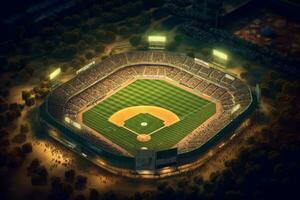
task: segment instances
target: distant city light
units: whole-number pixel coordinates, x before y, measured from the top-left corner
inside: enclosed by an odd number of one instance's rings
[[[49,76],[50,81],[51,80],[57,77],[61,72],[61,68],[57,68],[56,70],[52,72]]]
[[[151,42],[158,42],[165,43],[166,41],[166,36],[156,36],[150,35],[152,36],[148,36],[148,41]]]
[[[218,50],[214,49],[213,50],[213,55],[219,58],[224,60],[228,60],[228,55]]]

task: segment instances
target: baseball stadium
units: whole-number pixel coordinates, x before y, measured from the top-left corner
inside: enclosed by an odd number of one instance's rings
[[[248,86],[236,76],[201,60],[192,58],[184,54],[165,51],[150,50],[148,51],[135,51],[115,54],[81,71],[72,79],[56,87],[39,109],[39,116],[50,136],[97,165],[114,173],[127,176],[142,177],[161,177],[165,175],[177,174],[195,163],[203,154],[211,149],[235,127],[243,121],[253,104],[252,94]]]

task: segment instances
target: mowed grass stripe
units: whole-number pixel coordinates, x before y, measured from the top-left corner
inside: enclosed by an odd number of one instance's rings
[[[176,100],[172,103],[176,102],[174,103],[180,102],[184,102],[184,101],[189,103],[194,102],[192,103],[196,102],[196,101],[190,98],[181,99],[175,98],[178,96],[176,95],[175,95],[169,91],[166,92],[165,95],[161,93],[167,89],[165,88],[158,89],[156,90],[152,90],[152,87],[146,86],[143,87],[146,89],[148,89],[149,93],[147,96],[151,95],[156,96],[160,96],[161,99],[166,100]],[[189,98],[190,97],[193,95],[189,94]],[[133,92],[139,92],[137,91],[141,89],[139,89],[136,91]],[[158,94],[160,95],[157,95]]]
[[[161,93],[163,92],[167,95],[171,95],[171,97],[174,96],[178,95],[182,95],[183,97],[187,95],[190,97],[186,99],[189,101],[199,101],[199,97],[184,90],[178,88],[165,82],[163,82],[159,80],[158,79],[156,83],[160,83],[159,84],[155,84],[151,85],[150,82],[147,84],[141,85],[141,88],[137,88],[140,90],[142,88],[148,88],[150,92],[154,90],[151,90],[154,88]],[[160,96],[164,96],[164,93],[163,95]],[[138,86],[138,84],[135,85]]]
[[[152,91],[153,91],[155,92],[151,92],[155,95],[161,93],[165,90],[167,90],[166,93],[166,94],[170,94],[170,90],[169,92],[168,89],[162,87],[157,90],[153,90],[154,87],[150,87],[146,85],[141,87],[131,90],[133,91],[129,90],[126,90],[126,88],[120,91],[120,92],[125,92],[125,96],[126,94],[126,93],[134,91],[135,92],[139,93],[143,93],[143,90],[144,92],[145,88],[148,88],[149,89],[148,93],[145,94],[147,94]],[[190,97],[195,97],[197,101],[198,99],[199,101],[199,97],[191,94],[187,92],[188,93],[185,93],[190,95]],[[176,95],[171,94],[170,97],[171,97]],[[190,98],[186,99],[188,100],[192,99]],[[120,96],[122,96],[122,93],[121,94]],[[177,90],[179,89],[177,88],[176,88]],[[205,99],[204,102],[206,101]],[[162,96],[161,94],[160,96]],[[158,92],[160,93],[157,93]]]
[[[140,98],[138,99],[142,101],[144,99],[149,98],[145,95],[140,95],[145,92],[143,90],[139,90],[137,91],[128,91],[127,94],[128,92],[127,96],[124,97],[127,99],[115,99],[113,98],[108,101],[112,106],[116,107],[115,104],[119,105],[121,104],[124,106],[128,106],[127,102],[133,102],[132,97],[133,99],[140,96],[144,96],[144,98]],[[167,99],[172,100],[172,97],[174,100],[175,101],[170,101],[171,104],[166,106],[172,106],[176,107],[180,110],[182,109],[179,109],[181,105],[186,105],[183,103],[189,100],[187,99],[181,100],[177,98],[174,98],[175,96],[168,97],[166,98],[162,98],[158,96],[156,98],[155,93],[152,98],[158,100],[158,99],[161,101],[166,100],[166,102],[168,102]],[[205,101],[201,101],[202,105],[191,106],[183,108],[182,111],[186,111],[188,109],[194,109],[201,106],[208,101],[206,101],[205,99]],[[119,106],[116,110],[123,108],[121,107],[123,106]],[[195,101],[190,104],[191,105],[196,104]],[[156,103],[156,104],[164,105],[163,104],[163,103],[161,104],[160,104],[160,102]],[[135,104],[139,104],[142,102],[139,102]],[[199,98],[198,96],[197,98]],[[179,105],[178,103],[179,101]],[[134,93],[131,93],[132,92]],[[151,103],[151,100],[150,101]]]
[[[85,120],[89,125],[90,123],[90,127],[98,131],[100,127],[103,132],[100,133],[105,133],[108,135],[105,135],[112,139],[116,138],[119,139],[117,140],[122,139],[124,144],[127,145],[131,146],[132,144],[132,142],[136,141],[136,136],[134,135],[129,131],[125,129],[124,128],[121,132],[119,129],[119,127],[115,127],[115,128],[118,132],[115,134],[110,134],[113,132],[108,130],[102,127],[101,125],[106,125],[107,123],[106,119],[99,117],[97,117],[92,115],[90,116],[86,116]],[[118,133],[123,133],[121,134]],[[107,134],[108,133],[109,132],[109,134]],[[101,123],[102,122],[104,123]]]

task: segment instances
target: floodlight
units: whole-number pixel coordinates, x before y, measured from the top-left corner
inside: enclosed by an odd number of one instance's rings
[[[100,158],[96,158],[96,162],[101,165],[106,165],[106,163],[102,160]]]
[[[209,63],[206,62],[200,59],[196,58],[194,58],[194,60],[195,62],[205,66],[209,67]]]
[[[65,122],[70,123],[71,123],[71,119],[69,117],[65,117]]]
[[[213,50],[213,55],[219,58],[224,60],[228,60],[228,55],[218,50],[214,49]]]
[[[148,41],[151,42],[158,42],[165,43],[166,41],[166,36],[158,36],[150,35],[152,36],[148,36]]]
[[[80,154],[84,157],[86,157],[88,156],[84,153]]]
[[[72,123],[75,128],[80,129],[81,129],[81,125],[78,123],[74,122]]]
[[[235,105],[232,109],[231,112],[232,115],[234,112],[235,112],[241,107],[240,104]]]
[[[88,64],[76,71],[76,74],[78,74],[88,69],[93,65],[95,64],[95,61],[92,61],[92,62]]]
[[[233,81],[235,78],[232,76],[228,74],[225,74],[225,77],[228,79]]]
[[[61,68],[57,68],[56,70],[52,72],[49,76],[50,81],[51,80],[58,76],[61,72]]]

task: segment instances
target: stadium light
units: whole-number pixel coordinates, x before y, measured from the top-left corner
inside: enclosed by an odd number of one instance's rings
[[[49,133],[49,135],[51,135],[56,138],[60,137],[59,136],[59,133],[58,132],[54,130],[50,130]]]
[[[164,168],[160,170],[161,175],[162,174],[169,173],[174,171],[174,169],[170,167],[164,167]]]
[[[69,145],[67,146],[71,147],[73,150],[76,146],[76,145],[68,141],[65,142]]]
[[[151,42],[156,42],[165,43],[166,41],[166,36],[157,36],[151,35],[149,36],[148,37],[148,41]]]
[[[218,50],[214,49],[213,50],[213,54],[214,56],[227,61],[228,59],[228,55]]]
[[[241,105],[240,107],[240,104],[238,104],[234,106],[231,111],[231,114],[235,113],[236,111],[240,109]]]
[[[87,154],[83,153],[81,153],[82,156],[86,158],[87,156],[88,158]]]
[[[76,71],[76,74],[78,74],[88,69],[95,64],[95,61],[92,61],[92,62],[88,64]]]
[[[51,80],[58,76],[61,72],[61,68],[58,68],[55,70],[51,73],[50,72],[49,79]]]
[[[230,80],[233,81],[235,78],[228,74],[225,74],[225,77]]]
[[[71,123],[71,119],[69,117],[65,117],[65,122],[70,123]]]
[[[81,125],[79,123],[75,122],[72,123],[72,124],[75,128],[80,129],[81,129]]]
[[[194,60],[195,62],[205,66],[209,67],[209,63],[206,62],[200,59],[196,58],[194,58]]]
[[[106,165],[106,163],[102,160],[100,158],[96,158],[96,162],[101,165]]]

